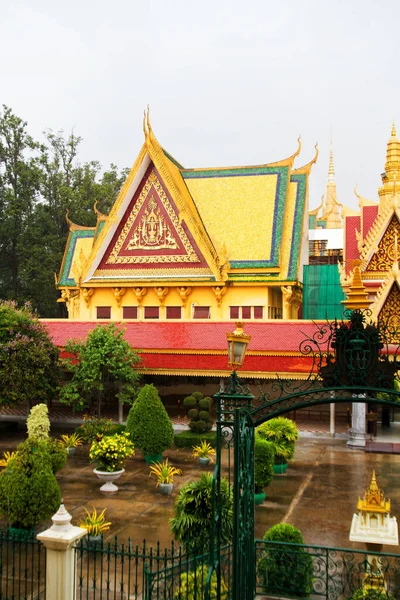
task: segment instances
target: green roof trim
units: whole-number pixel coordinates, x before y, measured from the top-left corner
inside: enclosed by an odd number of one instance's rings
[[[70,272],[72,265],[72,260],[74,255],[76,244],[78,239],[87,238],[94,238],[95,230],[93,229],[88,229],[86,230],[77,230],[70,232],[67,242],[67,246],[66,250],[65,259],[62,271],[59,280],[58,285],[64,287],[73,287],[77,285],[74,278],[70,277]]]
[[[288,275],[287,279],[295,281],[298,279],[298,266],[302,243],[302,235],[304,215],[304,211],[306,203],[307,175],[303,174],[291,175],[290,182],[296,182],[297,186],[295,210],[293,222],[292,237],[289,264]]]
[[[182,170],[184,169],[183,165],[182,165],[171,155],[164,149],[162,149],[165,156],[178,168]]]

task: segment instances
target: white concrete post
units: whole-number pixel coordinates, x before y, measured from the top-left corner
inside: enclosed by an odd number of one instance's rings
[[[71,516],[66,510],[62,503],[57,513],[52,517],[53,525],[45,531],[37,535],[37,539],[41,541],[46,548],[46,597],[52,600],[74,600],[75,596],[75,567],[76,561],[75,557],[74,542],[88,534],[86,530],[71,524]]]
[[[353,447],[365,447],[366,443],[366,403],[352,403],[352,426],[349,432],[350,433],[350,437],[347,443],[348,446]],[[364,393],[359,395],[353,395],[361,398],[365,398],[366,396]]]

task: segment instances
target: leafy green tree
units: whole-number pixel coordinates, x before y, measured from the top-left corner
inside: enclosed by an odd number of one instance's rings
[[[159,455],[173,444],[173,426],[156,388],[151,384],[143,387],[140,391],[137,398],[130,409],[126,426],[126,430],[130,433],[132,440],[136,447],[142,450],[145,455]]]
[[[289,460],[293,459],[295,451],[295,444],[298,438],[298,431],[296,425],[292,420],[285,417],[277,417],[267,421],[258,427],[256,431],[257,434],[264,439],[273,443],[275,451],[275,464],[285,464]]]
[[[258,493],[262,491],[265,487],[269,485],[273,478],[274,471],[273,470],[275,451],[272,442],[269,442],[257,435],[256,434],[254,444],[254,474],[255,492]]]
[[[74,407],[78,411],[86,410],[95,411],[100,418],[102,405],[106,398],[116,398],[122,403],[131,403],[136,395],[140,376],[137,368],[140,363],[140,358],[124,338],[124,330],[112,324],[105,326],[99,325],[88,334],[86,341],[69,340],[64,349],[68,356],[60,362],[71,373],[72,377],[61,389],[60,398],[62,402]]]
[[[0,116],[0,264],[0,297],[21,301],[26,299],[22,294],[20,277],[22,258],[26,245],[26,234],[38,197],[40,181],[39,146],[27,132],[27,123],[15,115],[10,108],[3,106]]]
[[[174,517],[170,519],[171,531],[176,540],[182,542],[188,550],[201,554],[207,551],[209,546],[212,514],[212,483],[213,477],[211,473],[203,473],[199,479],[192,481],[181,487],[174,506]],[[233,532],[233,491],[227,480],[222,477],[220,488],[220,494],[216,499],[216,504],[220,502],[221,510],[221,527],[222,531],[221,540],[223,544],[228,543],[232,540]]]
[[[27,402],[28,407],[38,402],[47,403],[53,399],[57,390],[59,373],[59,352],[50,339],[45,328],[39,321],[29,305],[18,308],[13,301],[0,301],[0,379],[2,383],[0,391],[0,404],[14,405]]]

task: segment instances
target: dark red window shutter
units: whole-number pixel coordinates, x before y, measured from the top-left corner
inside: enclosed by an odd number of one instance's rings
[[[198,306],[194,306],[193,318],[202,319],[209,319],[210,317],[210,307]]]
[[[254,318],[257,319],[262,319],[263,317],[263,307],[261,306],[255,306],[254,309]]]
[[[231,306],[230,309],[230,318],[233,319],[239,319],[239,307],[237,306]]]
[[[181,319],[181,307],[179,306],[167,306],[166,309],[166,318],[169,319]]]
[[[242,318],[245,319],[250,319],[251,317],[251,307],[249,306],[243,306],[242,309]]]
[[[96,306],[97,312],[97,319],[110,319],[111,317],[111,307],[107,306],[102,307],[98,306],[97,308]]]
[[[158,319],[159,317],[159,307],[157,306],[146,306],[148,307],[144,307],[144,318],[147,319]]]
[[[138,317],[138,307],[136,306],[124,306],[123,309],[123,319],[137,319]]]

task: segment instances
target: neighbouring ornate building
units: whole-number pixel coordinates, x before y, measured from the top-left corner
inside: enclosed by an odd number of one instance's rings
[[[385,170],[382,176],[382,185],[378,190],[379,202],[367,200],[355,192],[359,200],[360,213],[345,217],[343,263],[340,268],[341,276],[341,283],[346,294],[350,298],[356,294],[372,312],[372,318],[389,324],[391,329],[398,329],[400,325],[400,276],[398,262],[399,257],[400,219],[400,201],[398,187],[400,180],[400,143],[393,123],[390,139],[387,144]]]
[[[308,177],[317,156],[309,163],[295,170],[294,162],[301,150],[300,139],[297,151],[289,158],[274,163],[246,167],[186,169],[162,148],[154,134],[147,114],[144,120],[144,144],[109,215],[105,216],[97,211],[97,226],[92,228],[76,225],[69,220],[70,231],[60,271],[55,282],[62,295],[59,301],[66,303],[69,318],[88,321],[99,319],[124,320],[186,320],[203,319],[218,321],[241,318],[246,320],[297,319],[302,301],[302,284],[303,264],[307,263],[308,191]]]

